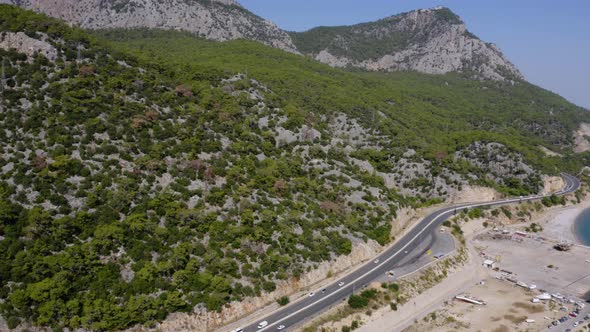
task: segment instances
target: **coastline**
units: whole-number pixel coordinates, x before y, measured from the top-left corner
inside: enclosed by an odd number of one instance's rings
[[[577,228],[583,222],[581,218],[585,211],[586,211],[590,208],[585,208],[579,213],[572,224],[570,232],[573,234],[576,241],[575,243],[576,245],[580,245],[586,247],[590,247],[590,243],[587,243],[587,241],[583,241],[580,237],[580,233]]]
[[[585,210],[590,209],[590,197],[586,197],[578,204],[549,210],[540,214],[537,218],[533,218],[532,222],[535,222],[541,225],[545,229],[541,232],[546,236],[558,242],[564,241],[579,245],[587,246],[579,237],[576,230],[577,223],[580,217]]]

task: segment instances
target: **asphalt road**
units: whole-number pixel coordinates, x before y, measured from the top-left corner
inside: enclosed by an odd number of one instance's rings
[[[354,293],[359,291],[367,285],[383,276],[386,272],[403,264],[404,258],[409,255],[419,246],[422,241],[431,239],[430,234],[436,231],[446,219],[463,210],[479,207],[491,207],[540,199],[547,196],[541,195],[535,195],[524,197],[513,198],[481,203],[467,203],[443,208],[427,216],[422,220],[394,245],[375,258],[339,280],[328,286],[324,290],[320,289],[316,290],[313,295],[294,302],[278,311],[243,328],[243,332],[266,331],[275,331],[282,325],[285,331],[345,300]],[[566,183],[563,189],[554,194],[558,195],[564,195],[575,192],[580,186],[580,181],[571,175],[563,173],[562,176]],[[268,325],[258,329],[259,322],[267,321]]]

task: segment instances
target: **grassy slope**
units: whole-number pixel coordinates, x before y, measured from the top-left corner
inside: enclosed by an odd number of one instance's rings
[[[515,85],[499,82],[477,82],[452,74],[437,76],[403,72],[387,74],[377,73],[355,73],[332,68],[309,59],[243,40],[223,43],[207,41],[179,32],[132,30],[128,31],[104,31],[97,34],[110,40],[114,47],[134,54],[147,61],[155,61],[182,81],[206,78],[213,80],[230,73],[245,72],[270,87],[277,95],[277,105],[293,104],[310,112],[344,111],[360,118],[368,125],[395,136],[391,142],[392,148],[400,147],[400,151],[408,147],[414,148],[428,157],[443,153],[448,154],[477,140],[501,142],[523,153],[529,161],[549,172],[555,172],[557,164],[567,160],[571,168],[580,167],[579,156],[570,155],[571,134],[580,121],[590,121],[590,114],[555,94],[525,82],[519,82]],[[545,158],[537,149],[538,144],[569,155],[563,160]]]

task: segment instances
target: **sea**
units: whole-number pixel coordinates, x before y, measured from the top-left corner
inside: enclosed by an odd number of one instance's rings
[[[577,218],[575,224],[575,229],[576,237],[583,245],[590,246],[590,208],[583,211]]]

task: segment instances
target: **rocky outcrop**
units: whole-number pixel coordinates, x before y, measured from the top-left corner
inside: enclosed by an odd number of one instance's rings
[[[303,52],[320,61],[335,67],[357,67],[373,71],[416,71],[432,74],[442,74],[452,72],[463,72],[472,74],[477,78],[498,80],[511,79],[523,79],[521,73],[509,62],[495,45],[482,41],[468,31],[464,23],[448,9],[439,7],[434,9],[424,9],[389,17],[382,20],[345,27],[318,28],[302,33],[292,33],[297,47]]]
[[[243,38],[260,42],[273,47],[296,53],[296,49],[289,35],[274,24],[251,13],[233,0],[196,0],[192,1],[178,0],[163,1],[149,0],[6,0],[0,0],[0,3],[12,4],[44,13],[81,27],[91,29],[120,28],[150,28],[173,29],[192,32],[208,39],[219,41],[225,41]]]
[[[590,151],[590,140],[588,139],[590,136],[590,124],[586,123],[581,123],[578,129],[574,133],[574,152],[579,153]]]
[[[29,37],[23,32],[0,32],[0,49],[15,49],[17,52],[26,54],[30,61],[37,54],[41,54],[51,61],[55,61],[57,57],[57,50],[52,45],[45,41]]]

